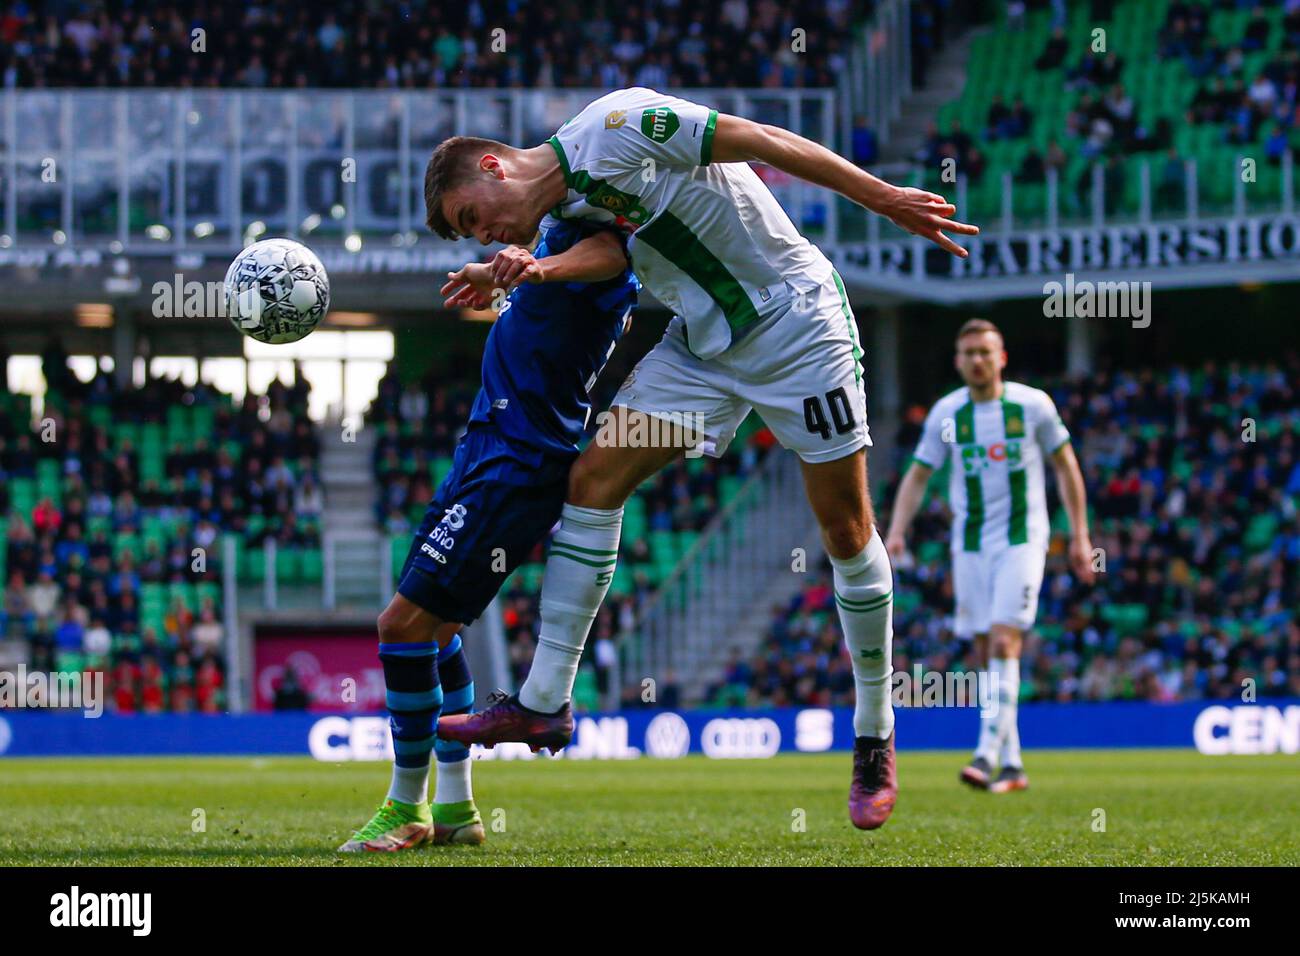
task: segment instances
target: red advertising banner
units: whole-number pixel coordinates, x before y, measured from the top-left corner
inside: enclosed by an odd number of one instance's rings
[[[385,687],[382,668],[377,656],[377,637],[373,627],[275,627],[257,627],[254,633],[254,708],[258,711],[271,711],[288,670],[292,669],[308,701],[308,709],[316,711],[345,711],[372,712],[385,710]]]

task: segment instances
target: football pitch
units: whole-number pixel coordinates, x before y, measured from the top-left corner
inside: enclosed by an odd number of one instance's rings
[[[966,753],[904,752],[899,755],[900,798],[892,820],[872,834],[852,829],[845,810],[850,762],[848,754],[786,755],[764,760],[499,761],[475,764],[475,796],[489,832],[482,847],[436,847],[395,854],[338,855],[334,848],[365,820],[386,791],[389,767],[378,763],[323,764],[307,758],[77,758],[0,760],[0,865],[358,866],[729,865],[1296,865],[1300,860],[1300,773],[1294,756],[1211,758],[1189,751],[1028,751],[1025,759],[1032,783],[1028,792],[999,796],[968,790],[956,781]]]

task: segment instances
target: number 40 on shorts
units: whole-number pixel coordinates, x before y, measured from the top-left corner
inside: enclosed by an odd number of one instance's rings
[[[819,435],[825,440],[832,438],[832,424],[835,434],[843,435],[853,430],[856,424],[845,388],[841,387],[828,392],[823,398],[815,395],[803,399],[805,423],[809,431]],[[829,422],[826,410],[829,409]]]

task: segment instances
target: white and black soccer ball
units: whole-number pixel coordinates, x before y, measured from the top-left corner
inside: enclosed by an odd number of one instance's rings
[[[283,344],[298,341],[313,331],[326,315],[329,305],[329,279],[321,262],[311,250],[299,242],[283,238],[272,238],[258,241],[244,249],[230,265],[225,278],[226,315],[240,332],[258,341],[269,344]]]

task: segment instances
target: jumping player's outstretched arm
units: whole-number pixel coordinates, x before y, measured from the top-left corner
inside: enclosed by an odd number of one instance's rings
[[[605,230],[582,239],[567,250],[541,259],[535,259],[530,251],[520,246],[512,246],[498,252],[490,263],[468,263],[459,270],[448,274],[448,280],[441,289],[445,307],[486,308],[491,302],[493,291],[498,288],[508,290],[524,282],[596,282],[615,278],[627,268],[628,260],[622,241],[614,232]]]
[[[928,239],[954,255],[964,258],[969,253],[947,236],[944,231],[973,236],[979,233],[979,227],[953,220],[957,208],[941,196],[916,188],[895,186],[870,174],[823,146],[782,128],[758,123],[740,117],[719,113],[712,145],[712,163],[762,162],[813,184],[830,189],[876,213],[888,218],[905,231]]]

